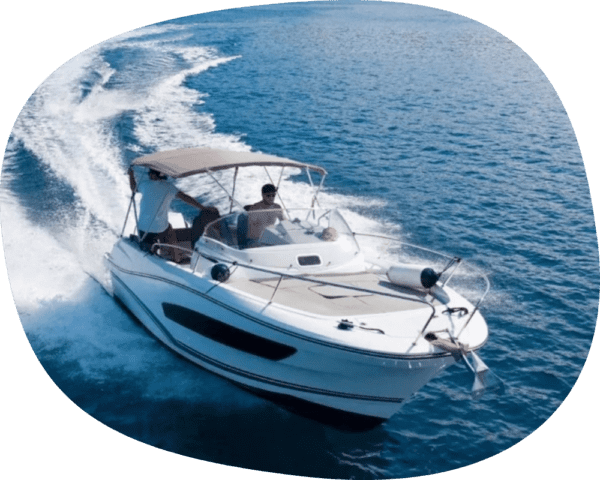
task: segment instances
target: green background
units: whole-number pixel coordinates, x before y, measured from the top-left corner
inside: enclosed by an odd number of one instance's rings
[[[143,477],[150,478],[179,478],[185,476],[239,479],[243,480],[277,478],[282,476],[221,466],[182,457],[141,444],[109,429],[84,413],[60,392],[41,368],[28,344],[15,311],[3,263],[0,263],[0,371],[2,375],[0,441],[0,470],[5,478],[107,478]],[[99,3],[68,0],[36,1],[4,3],[1,8],[2,70],[0,82],[0,143],[6,144],[11,127],[28,97],[49,74],[70,58],[98,42],[131,29],[170,18],[211,10],[252,4],[251,0],[177,0],[163,1],[105,0]],[[598,3],[588,1],[504,0],[500,2],[470,0],[422,1],[426,4],[456,12],[484,23],[504,34],[527,52],[546,73],[563,101],[577,134],[596,204],[600,198],[597,136],[599,131],[598,98]],[[560,409],[538,431],[510,450],[479,464],[440,475],[442,480],[491,478],[495,479],[537,477],[548,479],[583,476],[596,470],[598,415],[595,405],[599,398],[598,375],[600,370],[597,344],[593,349],[579,381]]]

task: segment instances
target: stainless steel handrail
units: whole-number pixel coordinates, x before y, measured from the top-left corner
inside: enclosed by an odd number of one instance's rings
[[[439,252],[423,247],[412,244],[407,243],[398,238],[385,236],[381,235],[371,234],[357,232],[353,232],[354,235],[376,238],[395,241],[403,245],[407,246],[432,253],[449,259],[456,258],[456,257]]]
[[[156,250],[160,248],[171,248],[180,250],[190,254],[190,260],[195,252],[192,250],[177,244],[159,243],[154,243],[150,248],[150,250],[152,254],[156,254]],[[160,258],[166,258],[164,257],[160,256],[162,257]]]
[[[224,258],[214,254],[206,255],[197,250],[193,250],[174,244],[153,244],[152,250],[161,247],[176,248],[190,254],[191,259],[196,254],[213,262],[218,262],[255,271],[272,275],[279,279],[271,297],[265,304],[265,309],[271,304],[284,278],[310,282],[314,284],[331,286],[376,295],[385,296],[418,303],[428,306],[431,310],[431,314],[412,344],[415,345],[425,332],[435,315],[437,309],[430,301],[412,296],[395,293],[390,293],[339,283],[326,281],[307,274],[291,274],[247,264],[228,258]],[[379,235],[351,232],[355,236],[364,236],[397,242],[398,244],[433,254],[441,258],[449,259],[450,262],[444,271],[453,266],[451,261],[456,261],[448,279],[444,282],[444,286],[459,268],[464,265],[479,275],[485,282],[485,290],[477,302],[471,314],[455,338],[458,339],[476,313],[490,289],[490,283],[486,275],[478,268],[455,257],[433,250],[404,242],[397,238]],[[190,262],[190,268],[194,274],[198,264],[198,260],[192,269]]]
[[[463,264],[480,276],[485,283],[485,287],[483,293],[476,303],[474,308],[469,317],[455,338],[458,339],[478,310],[490,290],[491,286],[488,277],[482,270],[471,264],[463,261],[461,258],[445,254],[440,252],[416,245],[407,243],[397,238],[379,235],[359,233],[353,232],[355,236],[363,236],[394,241],[401,245],[437,255],[451,260],[458,259],[454,268],[448,278],[444,281],[443,285],[446,285]],[[419,336],[423,335],[428,324],[426,324]]]
[[[278,282],[270,299],[267,301],[263,310],[267,308],[272,303],[276,293],[283,279],[287,278],[310,282],[319,285],[331,286],[356,291],[363,293],[367,293],[420,303],[431,308],[431,313],[426,321],[422,331],[414,340],[413,347],[422,335],[424,331],[436,314],[435,306],[430,302],[426,300],[414,297],[397,294],[389,293],[338,283],[325,281],[309,276],[309,274],[297,275],[275,271],[242,263],[228,259],[220,258],[214,255],[208,256],[200,252],[196,251],[197,254],[213,262],[215,261],[231,265],[237,267],[245,268],[263,273],[267,273],[279,278]]]
[[[457,259],[459,260],[450,276],[454,275],[454,272],[461,266],[469,266],[465,268],[471,269],[480,276],[486,283],[486,288],[483,297],[489,292],[490,286],[487,276],[482,270],[458,257],[446,254],[440,252],[416,245],[407,243],[402,240],[397,238],[379,235],[362,233],[352,232],[356,236],[363,236],[394,241],[403,246],[405,246],[430,253],[452,260]],[[449,280],[448,278],[444,284],[446,284]]]

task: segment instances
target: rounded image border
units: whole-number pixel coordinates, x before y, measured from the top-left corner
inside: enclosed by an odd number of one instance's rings
[[[5,328],[3,336],[5,346],[2,350],[3,404],[2,424],[8,444],[2,470],[25,476],[59,474],[64,478],[79,478],[84,471],[88,478],[138,476],[149,478],[195,474],[214,476],[235,475],[244,478],[286,478],[281,475],[237,469],[184,457],[153,448],[116,433],[73,405],[50,379],[36,358],[24,333],[12,299],[3,254],[0,260],[0,297]],[[88,47],[135,28],[187,15],[263,3],[254,1],[194,2],[186,0],[175,5],[157,6],[138,0],[118,1],[110,0],[84,10],[74,0],[59,0],[50,4],[35,0],[3,7],[2,50],[5,69],[2,77],[3,113],[0,118],[2,137],[5,146],[15,120],[28,97],[53,70]],[[495,29],[513,41],[535,60],[556,89],[574,127],[583,157],[594,205],[598,207],[600,190],[598,166],[592,159],[600,158],[600,151],[595,136],[600,126],[592,112],[600,110],[600,97],[594,84],[596,47],[600,43],[592,2],[572,1],[568,7],[528,0],[498,2],[450,1],[417,2],[461,14]],[[589,435],[600,427],[599,414],[594,403],[600,393],[597,380],[600,369],[597,341],[592,344],[587,361],[569,396],[547,422],[517,445],[485,461],[453,471],[435,475],[430,478],[503,478],[518,471],[520,477],[533,475],[559,479],[567,475],[583,476],[594,467],[595,445],[588,443]]]

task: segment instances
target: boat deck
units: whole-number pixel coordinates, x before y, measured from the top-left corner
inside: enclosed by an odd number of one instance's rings
[[[285,278],[275,277],[263,279],[231,279],[227,285],[263,299],[278,304],[316,314],[328,316],[354,316],[379,314],[428,308],[426,304],[422,303],[426,295],[414,292],[408,293],[403,289],[387,282],[379,275],[368,272],[347,274],[334,274],[311,276],[309,281],[296,278]],[[384,295],[319,283],[319,281],[330,283],[343,284],[362,289],[384,293]],[[407,298],[398,298],[387,295],[401,295],[414,298],[421,301],[412,301]]]

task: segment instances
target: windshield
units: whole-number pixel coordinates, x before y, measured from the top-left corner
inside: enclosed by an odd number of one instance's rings
[[[283,245],[331,242],[349,243],[358,248],[352,232],[343,218],[337,210],[310,209],[289,209],[285,211],[277,209],[255,210],[247,212],[235,213],[222,217],[209,225],[205,231],[204,236],[224,244],[231,248],[240,249],[279,246]]]

